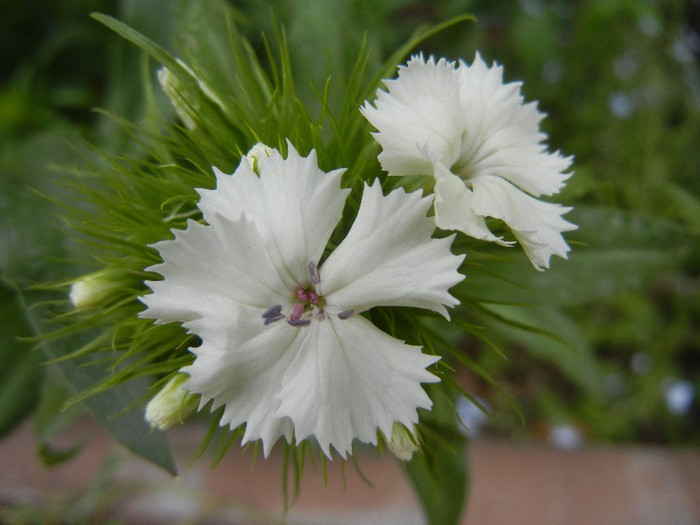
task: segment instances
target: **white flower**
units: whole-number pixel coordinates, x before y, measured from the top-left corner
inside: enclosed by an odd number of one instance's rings
[[[216,171],[217,189],[200,191],[200,207],[207,225],[191,221],[186,231],[175,231],[175,239],[154,244],[164,262],[148,269],[160,273],[165,280],[148,283],[154,292],[141,298],[148,308],[140,316],[164,322],[180,321],[188,331],[201,337],[201,346],[190,349],[197,357],[192,365],[182,369],[191,376],[185,388],[202,395],[200,407],[213,398],[213,408],[225,406],[220,424],[235,428],[245,423],[244,443],[262,439],[265,456],[281,435],[299,442],[313,435],[329,459],[331,446],[344,458],[351,449],[353,439],[376,444],[378,430],[390,436],[395,421],[409,428],[418,421],[417,408],[430,408],[432,404],[420,383],[440,380],[424,369],[439,360],[381,331],[360,314],[374,306],[405,306],[431,309],[447,317],[446,307],[459,303],[447,290],[464,278],[456,271],[464,257],[450,253],[451,238],[433,239],[434,221],[426,216],[431,200],[399,189],[384,197],[378,183],[365,187],[357,217],[345,238],[318,267],[331,234],[341,217],[349,189],[340,189],[341,169],[326,173],[318,169],[315,152],[304,159],[290,145],[286,161],[277,151],[258,157],[259,178],[244,157],[232,176]]]
[[[373,134],[383,149],[378,158],[389,175],[430,175],[435,177],[434,206],[437,225],[444,229],[458,230],[470,236],[504,245],[512,244],[493,234],[486,225],[486,216],[500,219],[507,224],[536,268],[548,267],[551,254],[566,258],[569,248],[560,233],[577,228],[560,216],[572,209],[539,200],[535,197],[557,193],[571,174],[563,173],[570,168],[571,158],[548,152],[543,142],[547,137],[538,127],[545,114],[538,112],[536,103],[524,103],[519,82],[503,84],[503,67],[496,65],[488,68],[478,53],[471,67],[461,60],[458,65],[441,58],[436,64],[432,56],[426,63],[422,56],[413,56],[406,66],[400,66],[398,78],[384,81],[389,92],[378,90],[374,108],[368,102],[360,110],[379,131]]]

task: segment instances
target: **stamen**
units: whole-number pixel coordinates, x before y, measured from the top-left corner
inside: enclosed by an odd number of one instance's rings
[[[339,319],[344,320],[346,320],[350,318],[350,317],[354,315],[354,310],[352,309],[348,309],[337,314]]]
[[[318,286],[320,283],[320,277],[317,266],[314,262],[308,262],[307,265],[311,282],[314,286]]]
[[[290,324],[299,321],[305,310],[304,304],[298,303],[294,305],[292,313],[290,316]]]
[[[273,306],[264,312],[262,315],[263,318],[268,319],[280,315],[282,310],[282,304],[278,304]]]
[[[261,316],[265,319],[264,324],[266,326],[281,319],[285,317],[281,312],[282,310],[282,305],[278,304],[273,306],[264,312]]]
[[[304,302],[309,301],[310,298],[309,293],[306,292],[303,288],[299,288],[297,292],[297,296],[300,300]]]
[[[290,318],[287,323],[291,325],[291,326],[298,327],[308,326],[311,324],[311,320],[305,319],[307,320],[300,320],[302,319],[297,320],[293,320]]]
[[[271,317],[266,318],[264,322],[265,327],[266,326],[272,323],[280,320],[284,318],[285,317],[283,314],[279,314],[279,315]]]

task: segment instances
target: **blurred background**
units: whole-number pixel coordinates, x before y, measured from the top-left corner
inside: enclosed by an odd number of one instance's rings
[[[548,319],[563,325],[584,350],[578,353],[535,332],[497,331],[489,335],[506,350],[507,360],[472,339],[464,339],[465,350],[511,395],[524,415],[525,425],[501,393],[467,374],[463,382],[493,411],[490,422],[466,402],[460,408],[474,438],[480,432],[530,442],[546,441],[569,450],[585,444],[653,444],[671,448],[700,446],[700,75],[700,2],[696,0],[435,0],[275,1],[233,0],[240,29],[262,53],[261,32],[273,33],[270,8],[287,31],[300,97],[311,107],[317,103],[311,85],[323,86],[331,49],[336,67],[351,67],[365,34],[374,64],[380,64],[419,27],[470,12],[478,18],[474,24],[458,24],[424,42],[423,53],[471,62],[477,49],[487,62],[503,64],[507,81],[522,81],[525,100],[538,100],[540,109],[550,116],[543,122],[552,147],[575,157],[575,173],[560,200],[581,207],[571,221],[589,226],[572,234],[571,262],[579,271],[567,274],[564,261],[555,261],[550,279],[561,279],[561,292],[547,299],[556,302],[558,317]],[[56,218],[66,191],[58,184],[53,166],[79,166],[81,155],[92,155],[89,144],[116,154],[124,148],[122,133],[115,121],[94,110],[99,107],[136,122],[145,115],[139,51],[89,17],[94,10],[116,16],[169,49],[173,36],[175,2],[127,0],[4,1],[0,21],[0,260],[3,274],[0,289],[0,435],[9,435],[35,409],[49,371],[41,365],[41,355],[16,339],[34,332],[17,289],[53,279],[77,275],[69,264],[72,239]],[[619,210],[596,222],[584,221],[587,205]],[[594,259],[577,258],[577,242],[595,254],[598,246],[607,248]],[[599,281],[595,269],[608,265],[620,270]]]

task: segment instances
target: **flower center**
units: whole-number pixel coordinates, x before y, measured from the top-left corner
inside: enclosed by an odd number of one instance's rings
[[[318,295],[315,288],[320,284],[320,276],[316,264],[312,262],[308,262],[308,267],[310,283],[297,288],[295,294],[296,301],[293,306],[287,321],[289,325],[296,327],[301,327],[310,325],[313,319],[320,321],[324,320],[326,316],[324,309],[326,303],[322,296]],[[279,304],[271,307],[262,314],[265,326],[288,317],[282,312],[283,306]],[[350,309],[337,313],[339,319],[344,320],[349,319],[355,312]]]
[[[479,171],[479,164],[489,157],[494,153],[493,148],[489,148],[488,140],[482,140],[479,142],[474,140],[474,134],[469,135],[466,131],[462,133],[461,142],[461,146],[458,158],[450,168],[450,172],[460,177],[471,186],[469,182]]]
[[[325,315],[323,311],[324,302],[321,297],[317,294],[312,286],[307,286],[297,288],[296,297],[300,302],[295,303],[289,316],[288,323],[293,326],[307,326],[312,322],[306,314],[310,313],[312,318],[320,320],[324,319]]]

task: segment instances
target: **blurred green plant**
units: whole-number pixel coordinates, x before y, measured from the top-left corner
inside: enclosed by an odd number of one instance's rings
[[[513,394],[531,425],[522,428],[519,419],[498,409],[494,427],[511,435],[538,435],[557,423],[574,423],[585,438],[596,441],[623,441],[697,445],[700,426],[700,338],[697,331],[700,321],[700,183],[698,176],[700,128],[699,11],[697,3],[674,0],[643,2],[628,0],[582,2],[509,1],[494,4],[477,0],[465,2],[435,2],[434,11],[449,14],[453,6],[466,7],[477,16],[479,31],[444,36],[450,41],[429,42],[458,56],[465,49],[480,49],[484,56],[505,64],[508,78],[522,80],[526,97],[539,99],[541,108],[552,116],[546,122],[552,143],[575,156],[576,173],[563,192],[573,201],[611,207],[609,214],[595,215],[578,205],[571,218],[581,228],[568,237],[586,244],[575,248],[565,269],[558,263],[546,277],[553,280],[561,269],[560,288],[546,300],[560,304],[578,329],[579,353],[572,354],[543,341],[507,337],[514,345],[507,362],[472,344],[473,355]],[[485,396],[498,408],[504,403],[492,394]],[[679,392],[682,409],[672,403],[674,392]],[[473,282],[486,289],[489,283],[481,276]],[[603,247],[614,249],[606,256],[598,251]]]

